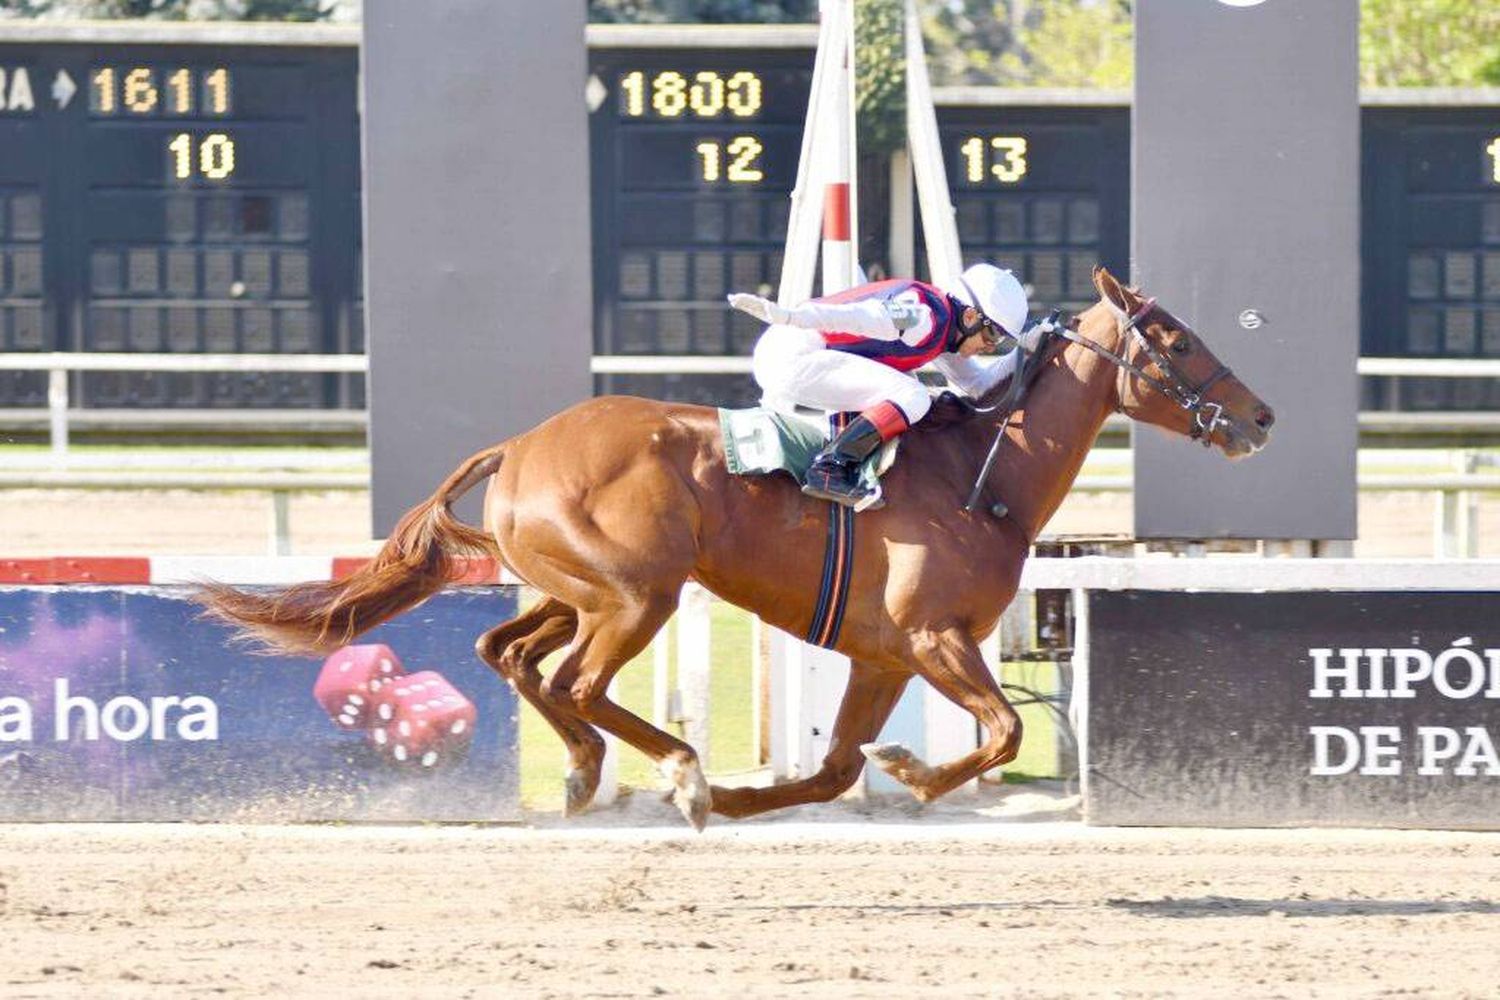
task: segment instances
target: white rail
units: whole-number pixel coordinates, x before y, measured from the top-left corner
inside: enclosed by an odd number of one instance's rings
[[[60,465],[68,460],[70,399],[68,374],[74,371],[152,372],[362,373],[369,371],[366,355],[219,354],[108,353],[78,352],[0,352],[0,370],[49,372],[48,391],[49,431],[53,461]]]

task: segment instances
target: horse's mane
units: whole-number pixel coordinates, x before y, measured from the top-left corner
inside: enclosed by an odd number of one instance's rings
[[[1062,337],[1050,336],[1039,351],[1028,356],[1021,371],[1007,378],[989,390],[976,402],[971,402],[946,391],[935,398],[929,414],[912,428],[911,433],[934,432],[944,430],[955,425],[992,417],[995,411],[989,409],[1004,401],[1017,377],[1023,379],[1023,387],[1015,407],[1020,409],[1048,362],[1061,351],[1067,342]]]

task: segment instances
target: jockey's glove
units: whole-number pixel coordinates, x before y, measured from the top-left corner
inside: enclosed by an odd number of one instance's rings
[[[1057,321],[1058,314],[1054,312],[1046,318],[1039,321],[1023,332],[1017,340],[1019,346],[1029,354],[1034,353],[1039,349],[1047,334],[1059,328],[1062,324]]]
[[[729,305],[733,308],[748,314],[768,324],[785,324],[791,319],[791,313],[781,305],[757,295],[746,293],[731,293],[727,298]]]

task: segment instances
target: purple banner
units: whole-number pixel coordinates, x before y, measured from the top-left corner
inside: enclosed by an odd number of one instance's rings
[[[445,592],[324,660],[258,656],[229,645],[226,629],[200,620],[184,589],[167,587],[0,587],[0,820],[82,820],[283,822],[316,820],[471,821],[515,819],[519,811],[516,695],[474,654],[474,639],[516,612],[514,589],[462,588]]]

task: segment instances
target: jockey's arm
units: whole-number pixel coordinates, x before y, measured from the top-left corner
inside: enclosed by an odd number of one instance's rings
[[[931,322],[931,312],[925,305],[895,301],[866,300],[844,303],[836,303],[814,300],[790,307],[785,307],[756,296],[737,294],[728,297],[732,306],[767,322],[792,326],[804,329],[849,333],[876,340],[893,341],[899,339],[905,331]]]
[[[1021,355],[1021,351],[1013,350],[1001,356],[977,356],[967,357],[951,353],[940,355],[931,362],[933,368],[941,372],[953,387],[971,399],[978,399],[1014,373]]]

